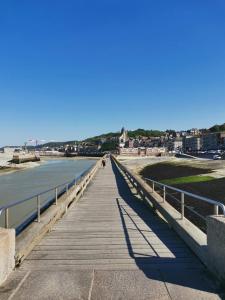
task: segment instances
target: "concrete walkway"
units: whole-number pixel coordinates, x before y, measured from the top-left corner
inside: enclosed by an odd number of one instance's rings
[[[52,230],[30,254],[20,267],[0,289],[0,299],[55,299],[90,299],[94,300],[121,299],[149,299],[221,299],[216,293],[219,291],[203,266],[187,247],[169,227],[148,209],[145,205],[136,195],[131,193],[127,183],[116,167],[108,163],[106,168],[99,171],[80,201],[68,210],[68,214],[57,223]]]

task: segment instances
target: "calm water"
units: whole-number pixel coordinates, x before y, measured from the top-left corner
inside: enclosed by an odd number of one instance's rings
[[[40,166],[34,168],[23,170],[8,174],[2,175],[0,177],[0,206],[12,202],[24,199],[54,187],[64,182],[71,181],[85,171],[95,164],[95,160],[81,159],[83,160],[67,159],[52,159],[43,162]],[[35,211],[36,207],[36,199],[33,200],[9,210],[10,217],[10,225],[16,227],[24,217]],[[47,195],[41,197],[42,204],[48,199],[54,197],[54,192],[52,192]],[[0,216],[0,225],[3,225],[4,216]]]

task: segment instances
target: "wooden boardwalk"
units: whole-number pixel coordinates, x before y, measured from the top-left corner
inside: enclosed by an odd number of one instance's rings
[[[55,224],[54,228],[33,250],[13,276],[10,284],[16,286],[8,299],[136,299],[220,299],[216,293],[217,289],[203,266],[177,235],[149,209],[145,205],[130,189],[126,181],[115,166],[108,162],[106,168],[99,171],[79,202],[72,206],[61,220]],[[2,295],[0,290],[0,300]]]

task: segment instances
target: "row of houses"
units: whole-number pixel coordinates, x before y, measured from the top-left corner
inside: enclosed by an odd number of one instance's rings
[[[168,144],[168,150],[174,151],[181,150],[187,152],[198,151],[203,150],[201,151],[216,150],[225,150],[225,132],[218,132],[214,133],[208,133],[201,136],[186,136],[182,138],[176,138],[171,140]]]
[[[163,138],[159,137],[151,137],[129,138],[128,133],[125,129],[126,128],[122,128],[120,137],[119,138],[119,154],[123,156],[160,156],[165,155],[167,151],[165,147],[163,147]]]
[[[159,155],[164,155],[166,152],[175,151],[194,152],[202,150],[202,151],[215,150],[225,150],[225,132],[205,133],[201,133],[200,136],[198,131],[193,131],[191,135],[186,135],[180,136],[178,135],[174,136],[150,137],[129,138],[127,131],[123,127],[119,139],[119,151],[120,155],[142,156]],[[199,135],[193,135],[197,133]]]
[[[120,148],[119,150],[119,154],[123,156],[162,156],[166,154],[166,148],[162,147],[150,147],[152,148],[140,147],[135,148],[131,147],[133,148]]]

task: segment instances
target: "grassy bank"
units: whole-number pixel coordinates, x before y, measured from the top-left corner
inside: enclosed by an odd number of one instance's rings
[[[171,185],[186,184],[200,182],[205,182],[210,181],[215,179],[214,177],[208,176],[202,176],[196,175],[198,176],[190,176],[174,178],[161,180],[160,182],[165,183],[163,184]]]

